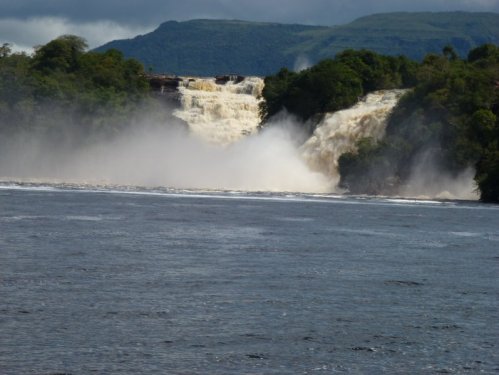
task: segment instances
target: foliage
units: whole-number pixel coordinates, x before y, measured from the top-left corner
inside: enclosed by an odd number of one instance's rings
[[[291,72],[284,67],[277,75],[266,77],[263,95],[265,102],[261,107],[262,117],[267,120],[278,112],[284,109],[305,121],[319,115],[348,107],[354,104],[360,96],[375,90],[405,87],[413,84],[418,64],[404,57],[382,56],[371,51],[363,50],[358,51],[346,50],[332,59],[323,60],[314,66],[298,73]]]
[[[33,69],[46,74],[57,72],[67,73],[76,72],[79,67],[79,61],[87,46],[86,42],[81,38],[73,35],[64,35],[56,39],[37,49],[33,61]]]
[[[362,80],[363,93],[381,89],[390,89],[402,87],[409,87],[414,84],[417,65],[418,64],[404,56],[393,57],[381,55],[369,50],[363,50],[357,51],[350,49],[342,52],[336,56],[336,60],[347,65],[359,75]]]
[[[86,52],[86,43],[82,38],[71,35],[64,35],[38,48],[32,56],[21,53],[12,53],[9,46],[5,44],[0,48],[0,132],[17,131],[21,128],[32,129],[53,129],[56,117],[68,123],[78,124],[87,133],[107,122],[109,131],[126,123],[129,116],[148,96],[149,85],[143,74],[143,66],[134,59],[125,59],[122,53],[116,50],[110,50],[104,53]]]
[[[436,161],[443,168],[456,174],[470,166],[475,167],[476,173],[475,180],[480,191],[482,200],[499,202],[499,47],[488,44],[472,50],[466,60],[457,58],[452,48],[446,47],[441,55],[431,54],[427,55],[417,73],[417,83],[413,91],[402,100],[396,108],[389,121],[384,141],[372,147],[359,147],[358,152],[344,155],[339,160],[341,179],[341,185],[357,193],[368,191],[377,194],[386,194],[392,190],[394,181],[398,184],[403,184],[407,180],[410,167],[422,152],[429,150],[436,156]],[[365,182],[365,176],[373,176],[373,181]]]

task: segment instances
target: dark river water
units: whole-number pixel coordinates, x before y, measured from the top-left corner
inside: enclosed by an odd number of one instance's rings
[[[341,373],[364,374],[466,374],[499,373],[499,207],[470,202],[422,202],[398,200],[317,196],[155,191],[103,191],[57,186],[3,186],[0,190],[0,374],[300,374]]]

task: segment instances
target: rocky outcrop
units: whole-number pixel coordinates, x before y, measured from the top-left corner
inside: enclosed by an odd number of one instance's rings
[[[245,77],[240,75],[234,74],[229,74],[227,75],[219,75],[215,76],[215,83],[220,84],[225,84],[228,82],[238,83],[242,82],[245,78]]]
[[[146,78],[148,79],[152,89],[155,91],[159,91],[162,92],[170,90],[171,91],[175,91],[183,80],[183,78],[176,76],[165,75],[157,74],[146,74]]]
[[[179,86],[185,86],[191,81],[195,81],[197,78],[187,77],[183,77],[174,75],[158,74],[154,74],[148,73],[145,75],[148,80],[153,91],[160,94],[167,94],[171,92],[177,92]],[[225,75],[221,75],[215,76],[215,83],[219,85],[224,85],[230,82],[237,84],[244,81],[245,77],[240,75],[234,74],[229,74]]]

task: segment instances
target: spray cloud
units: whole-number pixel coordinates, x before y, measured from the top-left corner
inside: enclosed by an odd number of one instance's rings
[[[477,200],[479,197],[474,180],[475,172],[473,168],[467,168],[458,173],[452,173],[442,167],[438,155],[431,148],[420,153],[414,160],[410,168],[410,173],[406,183],[400,188],[399,195],[418,198],[456,199]]]
[[[177,188],[264,191],[328,192],[330,188],[327,180],[322,174],[310,171],[301,158],[296,146],[296,139],[290,126],[273,128],[229,146],[212,145],[196,138],[179,129],[162,124],[142,123],[111,139],[96,141],[74,149],[70,145],[75,143],[70,136],[66,144],[56,143],[52,139],[31,134],[18,134],[2,144],[0,150],[0,176],[3,180],[57,182],[67,182],[79,184],[98,184],[172,187]]]
[[[304,54],[300,54],[296,59],[293,67],[293,71],[298,72],[302,71],[309,68],[313,65],[309,58],[305,55]]]

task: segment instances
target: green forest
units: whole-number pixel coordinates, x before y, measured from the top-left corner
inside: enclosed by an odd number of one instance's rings
[[[467,167],[474,167],[476,171],[475,179],[483,201],[499,202],[499,47],[490,44],[486,44],[471,51],[466,59],[459,59],[450,47],[445,48],[440,55],[428,54],[418,69],[416,87],[398,104],[389,120],[386,137],[381,143],[375,144],[370,140],[363,140],[357,153],[345,154],[340,159],[341,184],[352,192],[382,193],[390,191],[393,185],[403,183],[407,177],[407,167],[422,150],[432,150],[442,168],[457,174]]]
[[[144,76],[142,64],[132,59],[125,59],[122,53],[116,50],[110,50],[103,53],[88,51],[85,39],[72,35],[64,35],[36,49],[33,55],[21,53],[13,53],[8,43],[0,47],[0,133],[5,134],[22,131],[35,131],[41,134],[50,134],[55,137],[63,137],[66,129],[78,130],[82,137],[98,132],[111,134],[130,122],[132,115],[153,102],[149,100],[150,92],[149,83]]]
[[[361,96],[376,90],[412,87],[416,81],[417,63],[405,57],[383,56],[374,52],[366,50],[355,51],[350,49],[340,53],[333,59],[327,59],[322,61],[310,68],[297,73],[284,68],[275,75],[266,77],[263,94],[265,101],[261,107],[261,116],[264,122],[269,119],[284,108],[303,121],[308,121],[321,114],[335,111],[349,107],[356,103]]]
[[[482,202],[499,202],[499,48],[491,44],[486,44],[470,51],[466,59],[460,59],[451,46],[445,47],[441,54],[428,54],[420,64],[403,57],[383,56],[367,50],[347,50],[339,54],[333,59],[324,60],[310,68],[298,73],[283,69],[275,75],[266,77],[263,95],[266,100],[261,109],[264,121],[284,109],[305,122],[308,131],[312,131],[324,113],[348,107],[356,102],[359,97],[375,90],[397,88],[413,88],[403,98],[389,118],[386,136],[379,144],[370,139],[362,139],[358,144],[357,151],[342,155],[339,161],[341,179],[340,186],[355,194],[391,195],[409,179],[409,167],[423,151],[430,151],[441,168],[456,175],[471,166],[476,170],[475,178]]]

